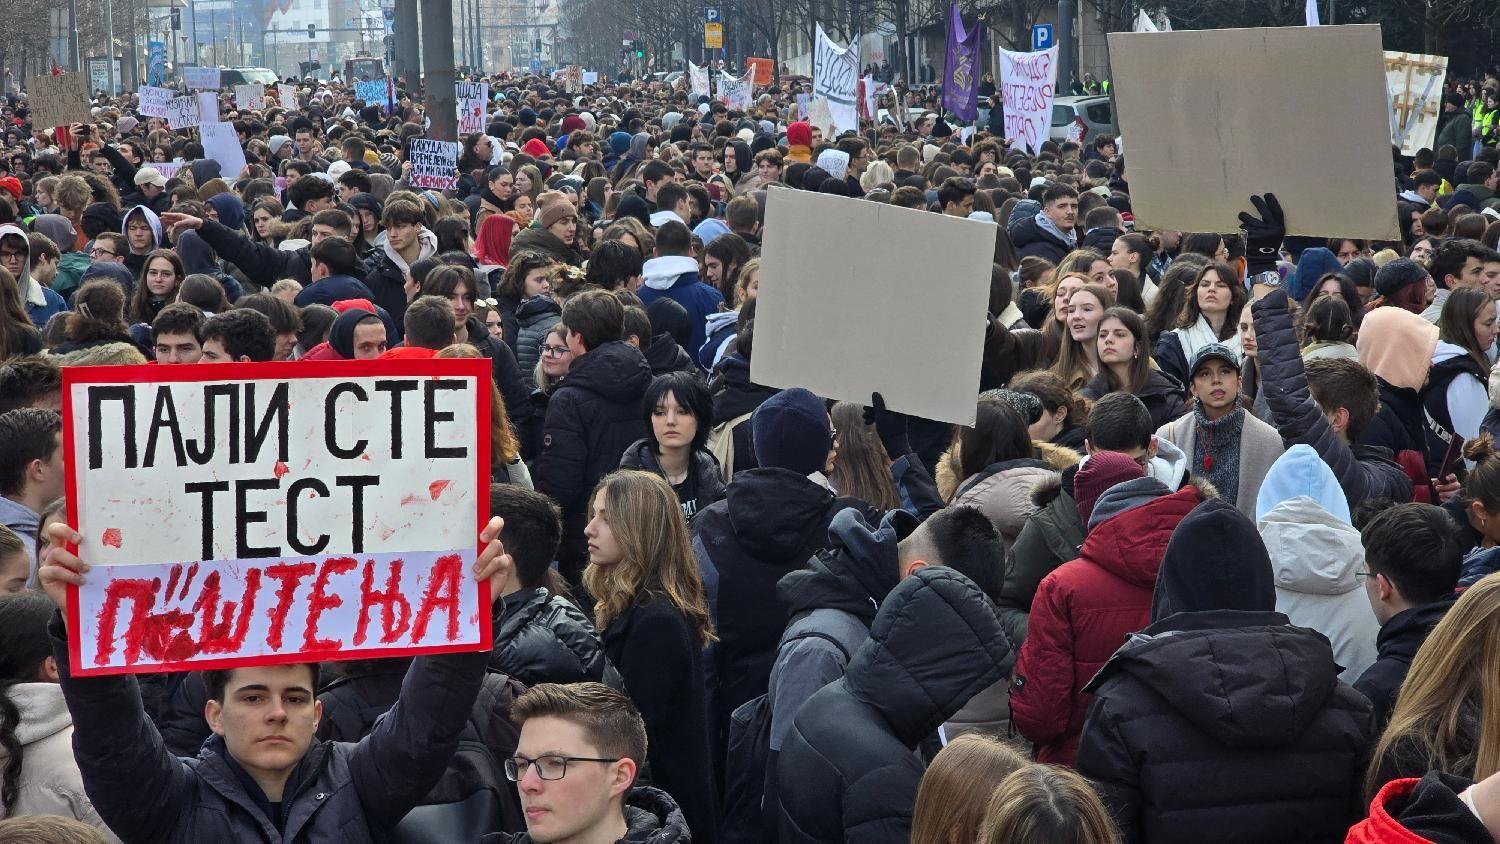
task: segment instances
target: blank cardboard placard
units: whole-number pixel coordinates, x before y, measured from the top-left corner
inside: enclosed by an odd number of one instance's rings
[[[1128,176],[1137,228],[1224,232],[1238,231],[1238,212],[1252,210],[1249,195],[1274,192],[1285,211],[1288,235],[1399,240],[1396,217],[1384,62],[1378,25],[1357,25],[1108,34],[1120,133],[1129,143]]]
[[[873,391],[881,392],[889,409],[930,419],[966,425],[974,422],[996,229],[994,224],[824,194],[774,187],[768,194],[751,369],[753,382],[778,388],[804,387],[822,397],[868,404]]]

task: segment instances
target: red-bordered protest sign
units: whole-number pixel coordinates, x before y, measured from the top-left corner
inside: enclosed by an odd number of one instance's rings
[[[68,367],[64,371],[64,425],[68,518],[84,537],[76,552],[91,566],[83,587],[70,588],[68,616],[71,669],[79,675],[220,668],[248,665],[396,656],[488,648],[491,636],[488,585],[474,582],[471,572],[489,506],[490,362],[476,359]]]

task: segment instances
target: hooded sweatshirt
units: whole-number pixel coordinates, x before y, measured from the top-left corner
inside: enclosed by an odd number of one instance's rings
[[[17,708],[21,717],[15,727],[15,737],[22,750],[22,767],[17,781],[18,799],[11,814],[16,817],[32,815],[55,815],[77,820],[96,828],[109,842],[119,842],[98,815],[84,790],[81,775],[72,753],[73,724],[59,684],[44,682],[25,682],[13,685],[4,693]],[[0,761],[7,755],[0,750]]]
[[[1339,677],[1352,684],[1375,659],[1379,627],[1357,573],[1363,569],[1364,555],[1359,533],[1349,522],[1348,502],[1332,473],[1309,445],[1298,444],[1278,459],[1264,481],[1256,505],[1257,523],[1272,563],[1276,592],[1276,610],[1286,615],[1293,624],[1318,630],[1331,641],[1336,663],[1343,669]]]
[[[701,349],[706,339],[706,321],[708,316],[717,313],[724,299],[718,290],[700,280],[697,261],[691,257],[670,255],[651,259],[643,267],[644,284],[638,291],[643,302],[648,306],[658,298],[667,297],[676,300],[687,311],[691,321],[692,331],[684,348],[696,350]]]
[[[1427,381],[1438,339],[1438,328],[1417,315],[1399,307],[1376,307],[1364,316],[1356,342],[1360,362],[1378,378],[1381,405],[1358,439],[1359,445],[1382,446],[1396,452],[1407,450],[1426,451],[1426,425],[1420,392]]]
[[[60,295],[36,281],[30,276],[31,258],[29,240],[25,231],[15,225],[0,225],[0,240],[24,253],[20,277],[17,282],[27,315],[38,329],[42,329],[53,315],[65,309],[65,303]]]
[[[140,205],[130,208],[121,221],[120,232],[126,239],[125,247],[128,253],[124,256],[125,266],[138,276],[145,264],[145,256],[151,251],[161,247],[164,241],[162,225],[156,213],[146,206]],[[136,252],[129,242],[128,230],[131,219],[138,214],[142,215],[150,226],[153,236],[152,244],[143,252]]]

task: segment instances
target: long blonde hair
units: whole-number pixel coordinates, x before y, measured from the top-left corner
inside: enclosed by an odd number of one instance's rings
[[[1500,710],[1500,627],[1500,575],[1491,574],[1467,589],[1430,633],[1414,657],[1401,688],[1388,725],[1377,746],[1366,779],[1366,790],[1372,796],[1384,783],[1378,781],[1382,759],[1398,753],[1427,759],[1426,767],[1480,780],[1500,770],[1500,729],[1490,722]],[[1461,734],[1465,715],[1471,717],[1474,706],[1478,709],[1479,740],[1471,745]]]
[[[716,640],[681,505],[671,486],[656,473],[634,470],[618,470],[603,478],[588,499],[591,515],[594,501],[601,492],[604,497],[604,509],[609,526],[624,555],[620,562],[605,566],[589,565],[582,574],[585,587],[595,600],[595,626],[602,632],[644,594],[657,594],[680,610],[696,632],[701,645]]]
[[[974,842],[983,819],[988,797],[1009,774],[1030,764],[1025,755],[991,736],[980,733],[966,733],[955,738],[937,754],[923,776],[916,796],[910,838],[911,844],[949,844],[953,841]]]
[[[862,406],[851,402],[837,402],[830,412],[835,429],[839,431],[840,445],[830,479],[839,495],[857,498],[884,511],[899,508],[900,501],[890,470],[891,460],[873,426],[865,423]]]
[[[1032,763],[1008,775],[991,794],[977,844],[1116,844],[1121,838],[1104,805],[1087,780],[1072,770],[1048,764]]]

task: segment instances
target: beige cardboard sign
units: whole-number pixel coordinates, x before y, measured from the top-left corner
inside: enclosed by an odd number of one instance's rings
[[[1137,227],[1185,231],[1237,231],[1239,211],[1253,211],[1248,197],[1272,191],[1286,212],[1287,234],[1398,240],[1385,71],[1379,25],[1349,25],[1108,34],[1120,134],[1129,144],[1127,175]]]
[[[879,391],[890,409],[935,420],[967,425],[974,422],[996,230],[995,224],[824,194],[774,187],[768,193],[751,370],[754,383],[780,388],[805,387],[821,397],[869,404],[872,392]]]
[[[73,123],[89,123],[92,119],[88,75],[81,73],[66,73],[59,75],[46,75],[29,78],[27,88],[34,126],[44,128],[69,125]]]

